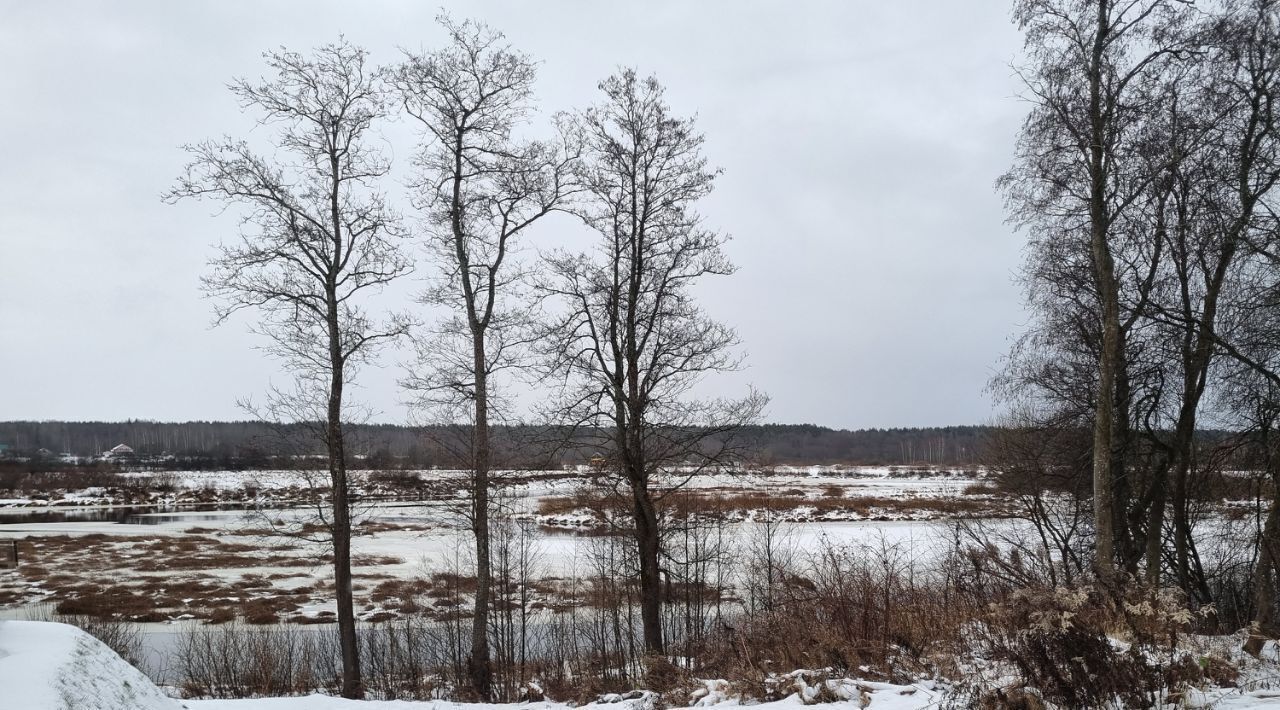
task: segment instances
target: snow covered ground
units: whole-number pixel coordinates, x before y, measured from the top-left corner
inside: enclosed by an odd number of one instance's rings
[[[192,710],[499,710],[506,708],[525,710],[564,710],[570,707],[562,703],[542,702],[506,705],[453,703],[440,701],[423,702],[403,701],[355,701],[319,695],[301,697],[240,700],[218,700],[186,701],[186,706]],[[865,683],[860,685],[868,691],[830,705],[834,710],[846,708],[869,708],[873,710],[920,710],[937,707],[938,695],[914,686],[890,686],[886,684]],[[644,698],[627,700],[616,696],[617,700],[585,704],[582,708],[592,710],[649,710],[654,706]],[[752,705],[760,710],[778,710],[801,707],[806,705],[799,695],[793,695],[782,700]],[[734,706],[740,704],[736,700],[722,700],[723,705]]]
[[[167,696],[141,673],[100,642],[75,627],[56,623],[25,621],[0,621],[0,705],[15,710],[234,710],[496,710],[519,707],[524,710],[559,710],[569,707],[561,703],[541,702],[506,705],[461,704],[448,702],[354,701],[320,695],[238,700],[177,700]],[[839,705],[877,710],[915,710],[935,706],[942,696],[929,684],[903,686],[848,680],[833,685],[834,693],[847,699]],[[583,707],[595,710],[649,710],[655,706],[653,694],[634,693],[627,696],[611,695]],[[705,691],[695,692],[699,706],[716,703],[737,704],[723,692],[724,684],[709,682]],[[780,701],[760,705],[761,710],[799,706],[817,690],[798,684],[797,694]]]
[[[391,560],[378,566],[377,572],[403,579],[421,575],[425,568],[443,569],[449,558],[469,548],[469,534],[439,504],[377,504],[370,512],[371,521],[410,526],[357,537],[353,543],[354,555]],[[243,530],[260,526],[262,515],[226,511],[210,514],[156,516],[151,524],[96,522],[19,523],[0,526],[0,540],[57,535],[104,535],[141,541],[192,534],[271,545],[284,543],[238,534]],[[785,531],[791,546],[800,551],[811,551],[825,544],[839,545],[854,542],[904,546],[917,554],[927,554],[946,536],[947,524],[934,521],[847,521],[835,520],[790,524]],[[587,569],[593,537],[547,529],[539,529],[536,541],[539,574],[570,577]],[[247,566],[205,570],[208,574],[230,578],[251,574],[269,575],[279,569]],[[317,558],[314,566],[301,568],[321,584],[330,570]],[[273,510],[262,511],[269,519],[307,514],[299,511]],[[732,535],[746,535],[751,523],[730,523]],[[306,555],[305,549],[295,554]]]
[[[271,587],[280,594],[304,585],[326,590],[331,573],[321,550],[247,533],[269,527],[269,520],[301,520],[312,514],[308,508],[275,507],[279,499],[268,498],[263,509],[115,508],[101,505],[103,490],[67,491],[62,505],[40,506],[40,499],[11,499],[0,505],[0,539],[27,539],[33,553],[21,571],[0,575],[0,607],[60,600],[57,579],[69,586],[67,575],[90,575],[102,585],[134,585],[163,576],[183,578],[223,587],[252,578],[271,578]],[[759,500],[777,503],[770,511],[798,522],[787,526],[788,543],[799,552],[852,542],[902,546],[914,555],[929,554],[946,531],[936,519],[946,515],[921,504],[982,499],[963,492],[977,481],[971,471],[815,466],[792,470],[742,471],[696,476],[687,484],[690,493],[714,501],[737,497],[742,503],[725,518],[733,537],[746,537]],[[465,471],[421,471],[412,473],[432,485],[429,501],[375,501],[363,512],[375,533],[356,537],[354,555],[376,562],[363,573],[370,578],[416,579],[428,572],[464,567],[470,536],[459,514]],[[584,476],[558,471],[504,473],[503,506],[534,527],[538,576],[576,578],[588,570],[595,538],[581,533],[598,524],[588,511],[576,508],[575,497],[592,488]],[[177,472],[147,473],[163,478],[182,491],[293,490],[306,485],[306,475],[295,471]],[[184,546],[184,553],[199,552],[212,563],[202,569],[183,564],[176,572],[148,563]],[[319,590],[313,599],[301,599],[301,615],[314,617],[332,609]],[[225,550],[256,546],[238,557],[214,554],[219,544]],[[565,512],[545,515],[540,509],[546,502],[560,501]],[[175,620],[200,608],[161,611]],[[85,546],[58,540],[59,536],[86,537]],[[884,503],[869,509],[869,501],[893,501],[897,510]],[[384,614],[382,607],[372,607],[366,614]]]
[[[312,549],[290,548],[278,538],[260,538],[245,533],[269,520],[306,514],[296,509],[274,508],[254,513],[244,510],[132,510],[122,519],[42,521],[29,515],[42,510],[33,498],[0,502],[0,538],[18,538],[46,545],[44,576],[23,577],[34,565],[0,574],[0,593],[16,590],[15,603],[38,606],[0,608],[0,618],[21,619],[58,601],[49,589],[59,573],[93,581],[99,587],[150,583],[152,590],[194,579],[215,590],[205,593],[211,600],[235,585],[280,595],[302,586],[315,591],[300,598],[296,614],[313,617],[332,611],[330,568]],[[967,489],[980,481],[969,472],[873,468],[807,467],[803,469],[697,476],[689,483],[690,492],[710,500],[753,493],[834,514],[832,520],[811,514],[785,526],[785,545],[800,554],[831,544],[861,543],[894,548],[917,560],[937,553],[952,535],[946,516],[925,511],[913,518],[910,507],[917,501],[982,499],[986,494]],[[500,710],[506,706],[465,705],[447,702],[357,702],[322,696],[244,700],[172,700],[155,688],[152,681],[83,633],[61,625],[0,621],[0,710],[82,709],[197,710]],[[469,548],[469,536],[455,515],[464,473],[431,471],[434,495],[427,501],[375,501],[366,512],[376,532],[355,539],[355,555],[373,561],[357,571],[357,592],[367,596],[382,579],[409,579],[444,570]],[[587,487],[584,479],[559,472],[514,474],[506,490],[508,508],[536,526],[537,574],[573,580],[589,574],[592,550],[599,538],[545,525],[540,508],[548,499],[570,502]],[[908,710],[946,706],[945,687],[926,683],[904,686],[845,679],[828,688],[843,707]],[[296,472],[173,472],[182,491],[241,491],[245,486],[284,491],[306,483]],[[1280,708],[1280,671],[1272,679],[1246,686],[1249,690],[1214,688],[1188,693],[1183,707]],[[176,631],[192,627],[191,614],[164,611],[165,622],[143,624],[143,664],[161,682],[170,682],[152,668],[155,654],[169,648]],[[667,697],[667,705],[739,704],[722,681],[707,681],[707,688],[684,699]],[[868,520],[865,510],[844,512],[822,505],[869,499],[900,501],[905,505]],[[103,491],[85,489],[67,494],[68,506],[52,506],[43,510],[103,511]],[[588,706],[600,710],[652,710],[652,697],[607,696]],[[209,556],[221,546],[233,562],[171,569],[149,561]],[[752,516],[725,518],[729,538],[746,538],[754,533]],[[798,686],[796,695],[759,707],[780,709],[804,704],[806,689]],[[564,710],[568,706],[551,702],[521,704],[521,710]],[[369,604],[361,613],[384,613],[384,606]],[[990,525],[1021,526],[1018,520],[997,520]],[[5,695],[3,689],[21,687],[21,695]]]
[[[100,642],[75,627],[55,623],[23,621],[0,621],[0,707],[22,710],[567,710],[571,705],[554,702],[533,702],[505,705],[466,704],[441,701],[355,701],[321,695],[251,699],[179,700],[166,696],[156,685]],[[856,679],[807,680],[805,673],[797,672],[779,677],[789,695],[780,700],[752,705],[760,710],[781,710],[800,707],[818,701],[820,691],[835,702],[823,703],[834,710],[849,708],[880,710],[921,710],[948,706],[947,686],[928,681],[904,686]],[[1280,691],[1213,688],[1189,692],[1178,707],[1190,708],[1213,707],[1228,710],[1251,710],[1280,707]],[[634,691],[625,695],[606,695],[581,707],[591,710],[651,710],[658,706],[656,695]],[[712,680],[688,695],[688,707],[735,706],[742,704],[724,681]]]
[[[729,488],[738,490],[800,488],[818,489],[830,485],[859,489],[862,494],[903,495],[945,495],[958,493],[977,479],[979,472],[971,470],[936,468],[874,466],[824,466],[790,467],[783,466],[765,470],[739,470],[696,475],[688,484],[689,488]],[[126,472],[122,476],[140,481],[162,482],[168,490],[156,499],[157,504],[182,499],[185,493],[202,492],[212,498],[239,499],[238,493],[278,495],[290,491],[307,489],[313,481],[323,482],[326,478],[315,473],[289,470],[252,470],[248,471],[162,471]],[[585,475],[575,471],[548,470],[544,471],[496,471],[493,475],[516,491],[518,497],[533,498],[572,491],[581,485]],[[79,490],[22,495],[9,495],[0,499],[0,509],[50,506],[75,507],[108,505],[113,502],[106,488],[87,487]],[[416,477],[429,484],[433,492],[461,494],[467,472],[456,470],[421,470],[395,473]],[[370,471],[350,471],[357,492],[375,489],[378,485]]]

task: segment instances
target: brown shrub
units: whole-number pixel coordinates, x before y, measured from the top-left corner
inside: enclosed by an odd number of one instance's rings
[[[669,661],[666,657],[651,654],[644,657],[642,662],[645,672],[645,688],[660,693],[667,693],[682,685],[686,685],[690,679],[687,675]]]
[[[437,573],[432,575],[431,579],[434,587],[442,589],[447,589],[455,592],[468,594],[476,592],[477,587],[477,582],[475,576],[468,576],[451,573]]]
[[[55,612],[60,615],[83,616],[98,619],[107,619],[116,618],[137,621],[159,621],[165,618],[156,612],[156,606],[152,598],[120,587],[107,587],[99,591],[92,591],[63,599],[55,606]]]
[[[245,574],[237,581],[231,585],[234,589],[245,590],[271,588],[272,585],[270,581],[256,574]]]
[[[209,624],[219,624],[229,622],[235,620],[236,616],[235,612],[229,608],[225,607],[216,607],[208,613],[206,619]]]
[[[250,600],[241,605],[241,613],[246,623],[259,625],[276,623],[279,619],[279,613],[286,611],[293,611],[297,609],[297,605],[290,601],[269,597],[258,597]]]
[[[1113,705],[1117,698],[1126,707],[1147,707],[1181,693],[1186,687],[1202,683],[1207,672],[1189,655],[1176,652],[1176,635],[1195,618],[1171,590],[1150,590],[1134,585],[1115,589],[1093,586],[1046,589],[1018,589],[1001,602],[992,605],[986,619],[984,640],[993,657],[1014,667],[1023,685],[1036,689],[1047,702],[1066,707],[1100,707]],[[1112,643],[1111,636],[1118,633],[1133,641],[1122,651]]]

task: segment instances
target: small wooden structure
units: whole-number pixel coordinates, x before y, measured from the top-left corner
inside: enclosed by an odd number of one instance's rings
[[[7,543],[0,544],[0,569],[12,569],[17,567],[19,562],[18,549],[18,540],[12,540]]]

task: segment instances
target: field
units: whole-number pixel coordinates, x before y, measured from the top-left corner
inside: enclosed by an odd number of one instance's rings
[[[6,499],[0,506],[0,539],[17,539],[22,565],[0,575],[0,601],[9,617],[32,605],[52,606],[58,613],[146,622],[199,620],[215,624],[239,619],[252,624],[332,622],[333,617],[331,558],[320,541],[322,527],[307,499],[308,477],[298,472],[175,472],[128,476],[123,487],[66,488]],[[883,540],[924,554],[931,547],[937,522],[957,518],[994,518],[1009,515],[1008,501],[982,491],[975,473],[936,469],[814,467],[807,469],[700,476],[690,482],[678,501],[679,513],[740,531],[760,520],[782,521],[797,548],[812,548],[818,541]],[[355,594],[361,620],[380,621],[412,615],[444,620],[457,616],[475,580],[466,572],[469,534],[460,513],[466,501],[458,471],[358,475],[363,502],[355,545]],[[500,494],[506,520],[537,560],[532,571],[535,607],[561,608],[580,603],[595,538],[614,536],[594,488],[580,477],[559,472],[508,472]]]

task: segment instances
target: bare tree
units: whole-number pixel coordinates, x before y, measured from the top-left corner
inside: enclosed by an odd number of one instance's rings
[[[246,110],[257,112],[262,123],[281,127],[274,140],[281,157],[273,160],[257,154],[245,140],[221,139],[187,147],[193,159],[168,198],[207,198],[244,208],[241,238],[222,247],[203,286],[219,300],[216,320],[220,323],[242,309],[256,309],[261,315],[258,330],[269,339],[271,352],[282,358],[296,380],[296,390],[278,393],[299,416],[325,421],[322,433],[332,490],[331,530],[339,632],[343,664],[342,695],[353,698],[363,695],[352,597],[350,508],[344,423],[350,410],[343,393],[358,368],[381,345],[402,334],[407,326],[402,318],[377,319],[366,311],[361,299],[411,270],[396,243],[402,235],[395,217],[373,185],[388,171],[388,163],[368,145],[370,125],[385,115],[382,72],[368,66],[366,51],[342,41],[317,48],[310,57],[281,49],[264,55],[274,77],[256,82],[240,79],[230,86]]]
[[[1253,571],[1254,599],[1254,632],[1245,649],[1257,654],[1264,639],[1280,633],[1276,620],[1276,575],[1280,573],[1280,481],[1280,459],[1276,454],[1277,393],[1280,383],[1280,303],[1276,296],[1280,282],[1280,221],[1272,192],[1280,175],[1280,136],[1273,107],[1280,70],[1280,7],[1272,0],[1243,0],[1229,3],[1211,23],[1209,70],[1206,83],[1209,99],[1225,105],[1204,158],[1206,178],[1197,195],[1191,266],[1191,292],[1203,301],[1214,287],[1217,313],[1203,309],[1162,308],[1156,317],[1182,330],[1207,359],[1218,354],[1220,395],[1226,408],[1237,416],[1236,428],[1254,436],[1260,467],[1271,483],[1272,499],[1258,537],[1257,563]],[[1188,522],[1179,524],[1175,516],[1175,548],[1172,562],[1178,578],[1206,587]],[[1186,520],[1186,499],[1175,501],[1174,514]]]
[[[548,418],[570,425],[570,437],[602,460],[613,489],[628,499],[638,557],[644,647],[648,654],[663,654],[660,505],[662,498],[698,472],[722,464],[737,451],[736,432],[760,414],[766,399],[755,392],[740,400],[696,400],[690,391],[706,374],[736,369],[740,362],[735,331],[707,317],[694,300],[691,288],[701,277],[732,274],[734,269],[721,249],[726,237],[704,227],[694,205],[711,190],[716,173],[701,154],[703,139],[690,120],[673,117],[658,82],[627,70],[600,83],[606,100],[581,116],[586,161],[580,173],[586,196],[580,215],[599,237],[592,253],[556,252],[547,259],[548,275],[540,288],[562,306],[541,341],[552,372],[562,378],[563,392]]]
[[[472,470],[469,520],[475,536],[477,589],[474,602],[470,677],[473,689],[482,701],[492,700],[488,626],[491,585],[489,517],[492,456],[489,427],[497,412],[494,376],[498,371],[520,365],[528,336],[528,304],[520,287],[524,274],[516,258],[517,242],[537,220],[560,207],[571,192],[571,169],[578,152],[562,131],[558,142],[521,142],[512,133],[529,119],[535,71],[533,59],[506,46],[500,33],[480,23],[440,19],[450,36],[450,46],[427,55],[410,55],[396,71],[395,82],[406,111],[420,124],[427,142],[419,156],[416,206],[425,214],[429,246],[444,268],[424,301],[450,309],[433,338],[420,344],[419,368],[405,384],[448,421],[462,419],[471,423],[465,454]]]
[[[1052,230],[1069,239],[1081,238],[1087,243],[1099,339],[1093,418],[1093,474],[1097,572],[1105,578],[1114,574],[1117,507],[1115,503],[1117,422],[1128,417],[1116,417],[1117,390],[1124,354],[1121,279],[1116,260],[1117,243],[1124,231],[1117,229],[1157,175],[1150,170],[1138,140],[1159,86],[1159,71],[1166,62],[1178,56],[1183,35],[1174,30],[1186,13],[1178,0],[1021,0],[1015,4],[1014,18],[1025,33],[1029,67],[1022,72],[1033,108],[1020,134],[1016,167],[1002,179],[1014,220],[1033,229]]]
[[[1172,272],[1170,298],[1153,300],[1154,320],[1174,327],[1172,337],[1178,344],[1182,395],[1170,447],[1173,461],[1171,502],[1173,519],[1174,569],[1180,586],[1209,602],[1203,575],[1192,569],[1195,553],[1188,515],[1188,489],[1194,461],[1193,442],[1200,405],[1210,381],[1210,369],[1219,351],[1213,334],[1222,328],[1219,313],[1242,274],[1242,261],[1250,258],[1249,244],[1270,232],[1270,219],[1265,218],[1268,194],[1280,179],[1280,137],[1271,106],[1280,77],[1280,38],[1276,6],[1268,0],[1231,1],[1202,23],[1200,56],[1180,108],[1170,108],[1170,113],[1182,115],[1168,132],[1174,145],[1169,160],[1169,229],[1163,231]],[[1148,579],[1158,581],[1159,561],[1153,539]],[[1158,530],[1164,503],[1162,496],[1153,510],[1153,528]]]

